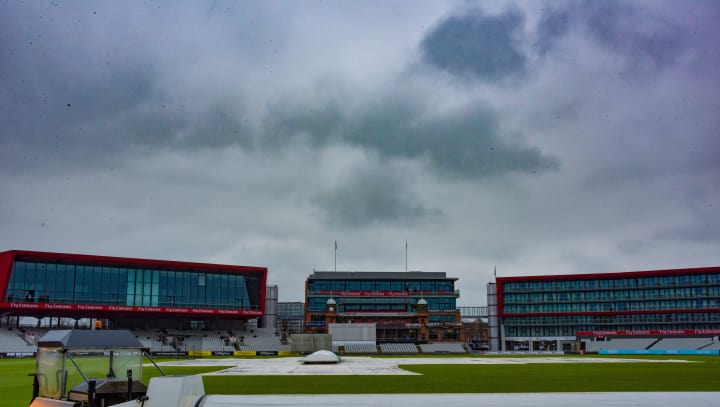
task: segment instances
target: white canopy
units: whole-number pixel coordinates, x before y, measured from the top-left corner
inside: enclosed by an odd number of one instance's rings
[[[300,361],[304,364],[308,364],[317,363],[315,364],[324,363],[339,363],[341,358],[334,353],[330,351],[326,350],[319,350],[307,356]]]

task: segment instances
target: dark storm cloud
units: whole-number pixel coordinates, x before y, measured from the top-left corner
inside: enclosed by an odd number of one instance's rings
[[[679,27],[657,15],[647,15],[634,6],[619,2],[591,2],[592,6],[587,16],[588,26],[594,38],[604,46],[625,56],[637,64],[651,63],[653,67],[662,68],[674,63],[684,45],[685,39],[685,32]]]
[[[132,135],[115,133],[103,124],[135,119],[137,111],[156,93],[155,85],[157,74],[150,65],[140,63],[134,56],[122,54],[117,47],[108,47],[99,55],[61,23],[64,19],[47,17],[56,10],[33,10],[31,6],[6,9],[9,16],[27,24],[10,24],[3,28],[0,52],[0,63],[2,87],[0,117],[1,127],[0,140],[17,154],[0,151],[0,166],[7,171],[55,171],[69,167],[83,167],[101,162],[121,148]],[[74,28],[84,24],[76,23],[75,16],[66,26]]]
[[[279,145],[283,139],[296,137],[313,144],[341,142],[367,149],[389,159],[398,158],[425,160],[435,172],[445,177],[471,179],[514,173],[536,173],[559,168],[559,161],[534,147],[529,147],[500,130],[496,115],[487,106],[475,105],[444,115],[431,114],[426,108],[408,98],[389,97],[381,100],[357,113],[347,114],[337,107],[332,105],[317,109],[302,109],[276,110],[266,123],[272,145]]]
[[[169,27],[162,28],[164,21],[183,16],[183,7],[169,9],[128,7],[118,14],[109,3],[100,4],[79,2],[66,4],[4,4],[0,14],[0,141],[4,147],[0,153],[0,169],[9,172],[54,172],[84,168],[94,168],[135,155],[151,154],[161,149],[191,150],[197,148],[220,148],[235,144],[250,145],[250,137],[240,95],[217,94],[210,97],[196,96],[199,92],[191,87],[204,80],[212,85],[210,70],[200,70],[193,85],[177,81],[191,65],[182,59],[198,45],[189,41],[197,37],[188,32],[175,32]],[[132,16],[140,20],[153,20],[158,26],[136,23]],[[252,13],[239,13],[244,18],[251,18]]]
[[[438,210],[425,208],[413,190],[408,186],[408,182],[396,173],[382,167],[371,167],[369,168],[359,168],[347,175],[338,179],[336,185],[319,193],[312,199],[314,204],[322,211],[320,216],[324,222],[333,226],[342,227],[364,227],[381,224],[389,224],[412,225],[424,219],[439,219],[443,214]]]
[[[423,121],[405,130],[413,137],[408,141],[410,145],[406,151],[422,156],[430,157],[431,161],[442,173],[470,178],[500,175],[517,172],[529,174],[557,169],[560,162],[555,158],[547,155],[535,147],[530,147],[513,139],[512,135],[503,133],[500,129],[495,115],[490,111],[478,106],[473,106],[444,117]]]
[[[547,7],[543,8],[537,30],[537,36],[535,46],[540,54],[544,54],[555,46],[557,41],[565,35],[573,22],[574,16],[571,10],[564,8]]]
[[[0,166],[9,171],[48,170],[57,171],[61,162],[63,168],[82,167],[93,164],[115,154],[130,142],[136,133],[116,133],[115,130],[124,130],[143,122],[143,115],[137,112],[147,95],[147,82],[137,78],[126,82],[118,77],[111,85],[103,81],[97,83],[69,81],[65,84],[47,83],[33,89],[24,89],[23,80],[19,80],[20,86],[9,85],[12,90],[6,100],[13,102],[0,115],[0,120],[4,121],[2,140],[7,144],[13,143],[17,148],[39,158],[31,163],[23,162],[21,155],[4,156]],[[15,97],[16,91],[26,97]],[[158,117],[153,115],[152,120],[157,121]]]
[[[3,61],[4,93],[0,102],[8,106],[0,114],[3,124],[2,138],[8,138],[17,152],[31,152],[34,159],[24,160],[25,154],[2,153],[4,169],[14,172],[27,170],[42,171],[105,165],[111,160],[137,154],[151,154],[159,150],[215,149],[238,145],[248,150],[260,147],[275,149],[286,148],[288,142],[306,143],[318,149],[337,143],[344,143],[374,152],[387,159],[402,158],[427,162],[430,168],[446,176],[471,179],[517,172],[532,173],[557,168],[557,160],[501,130],[498,117],[487,105],[476,103],[440,114],[433,111],[431,104],[434,95],[413,90],[413,85],[397,85],[369,100],[354,97],[352,89],[344,97],[320,96],[311,109],[291,97],[273,103],[269,109],[261,102],[256,109],[266,118],[259,124],[248,119],[246,111],[251,89],[239,86],[223,95],[224,88],[212,79],[215,69],[200,70],[191,83],[180,82],[180,61],[133,43],[133,38],[107,38],[108,44],[80,40],[99,29],[91,11],[80,7],[81,18],[76,21],[68,15],[70,30],[59,21],[35,23],[32,30],[18,23],[6,29],[9,46],[7,60]],[[523,17],[518,12],[507,12],[496,17],[477,13],[445,19],[422,42],[421,47],[431,61],[452,70],[465,70],[482,78],[500,78],[523,70],[525,62],[515,40],[523,23]],[[445,46],[463,48],[458,59],[442,59]],[[24,19],[40,17],[23,8]],[[242,52],[231,47],[230,55],[243,56]],[[102,19],[111,25],[119,22]],[[459,56],[453,51],[447,58]]]
[[[208,105],[198,107],[195,101],[175,98],[160,87],[158,75],[149,68],[141,69],[139,63],[123,69],[103,69],[85,77],[69,74],[62,77],[44,72],[18,68],[8,79],[3,98],[8,107],[0,113],[4,129],[0,139],[6,138],[18,148],[40,158],[31,163],[23,162],[22,156],[7,156],[0,166],[11,171],[23,171],[30,167],[36,171],[104,165],[110,159],[128,154],[146,154],[162,149],[192,150],[198,148],[221,148],[236,144],[247,146],[251,144],[247,121],[240,108],[229,108],[221,102],[221,98]],[[49,66],[57,61],[48,60]]]
[[[502,79],[523,73],[526,66],[526,58],[521,48],[521,38],[524,19],[520,12],[509,11],[501,15],[486,15],[477,9],[466,14],[452,16],[440,22],[422,41],[421,48],[425,60],[432,65],[457,75],[473,77],[491,81]]]
[[[382,2],[213,2],[79,2],[0,2],[0,186],[0,223],[8,249],[17,248],[268,266],[285,300],[302,300],[304,271],[333,264],[332,240],[342,238],[343,268],[386,269],[404,263],[404,242],[410,240],[410,267],[431,271],[448,271],[460,279],[461,305],[483,305],[483,291],[495,265],[502,275],[628,270],[717,264],[720,145],[718,138],[719,15],[717,1],[574,1],[486,3],[457,10],[458,3],[395,1],[391,10]]]
[[[686,27],[682,27],[653,10],[645,10],[641,6],[627,2],[613,1],[588,1],[584,2],[568,2],[564,6],[551,2],[542,11],[541,18],[537,28],[537,36],[534,46],[542,56],[555,47],[559,40],[578,29],[584,29],[597,44],[624,57],[630,64],[629,69],[659,69],[674,64],[684,48],[688,45],[690,31]]]
[[[317,105],[283,103],[271,109],[261,129],[260,143],[263,148],[273,150],[281,149],[301,143],[319,149],[335,145],[348,145],[376,156],[381,166],[399,160],[409,160],[423,163],[434,174],[446,179],[474,180],[516,173],[534,174],[559,168],[558,160],[500,130],[498,119],[488,106],[477,104],[442,114],[433,111],[425,98],[419,97],[400,85],[351,109],[341,102],[344,96],[330,96],[325,104]],[[326,223],[337,226],[363,226],[382,222],[392,224],[413,224],[424,220],[441,219],[439,211],[426,208],[424,202],[413,193],[394,168],[384,167],[383,171],[365,169],[347,177],[342,183],[315,196],[312,202],[321,212],[321,217]]]

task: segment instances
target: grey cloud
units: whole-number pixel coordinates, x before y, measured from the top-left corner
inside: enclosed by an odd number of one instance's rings
[[[625,255],[636,256],[642,255],[655,248],[655,243],[647,239],[624,239],[617,243],[616,247],[619,252]]]
[[[87,61],[92,53],[80,46],[62,44],[63,36],[44,26],[39,29],[43,34],[41,39],[26,40],[27,35],[16,25],[8,29],[7,36],[12,37],[15,45],[8,53],[9,58],[2,62],[0,105],[0,140],[6,145],[12,143],[15,154],[1,153],[0,168],[7,171],[58,171],[63,168],[83,167],[104,161],[130,142],[135,133],[114,132],[121,121],[123,127],[136,125],[140,120],[147,103],[157,96],[156,82],[159,75],[151,67],[131,58],[125,59],[101,58],[103,63]],[[37,159],[25,159],[28,155]]]
[[[485,106],[476,105],[441,116],[432,116],[408,95],[408,99],[393,97],[384,98],[359,113],[351,114],[344,113],[336,106],[308,110],[292,109],[281,111],[277,110],[267,120],[265,133],[270,135],[269,142],[272,146],[277,146],[285,139],[300,138],[314,145],[336,142],[341,142],[361,147],[377,153],[384,158],[403,158],[426,161],[439,175],[454,178],[473,179],[517,172],[524,173],[536,173],[559,168],[559,162],[554,158],[543,153],[537,148],[525,146],[500,130],[494,113]]]
[[[492,112],[481,107],[474,106],[449,116],[425,122],[408,130],[415,138],[409,142],[415,145],[415,153],[429,156],[432,163],[443,173],[470,178],[499,175],[516,172],[523,173],[534,173],[557,169],[559,165],[559,161],[542,153],[538,148],[525,146],[518,142],[511,141],[510,135],[502,133],[498,127],[497,119]]]
[[[681,242],[685,241],[696,242],[716,242],[720,241],[720,225],[711,223],[703,223],[688,225],[672,228],[664,229],[656,233],[654,237],[664,240],[668,240]]]
[[[475,77],[486,80],[498,80],[521,74],[525,71],[526,58],[521,48],[520,36],[524,19],[520,12],[510,11],[498,16],[486,15],[476,10],[464,15],[452,16],[444,20],[425,37],[421,44],[424,59],[429,63],[457,75]]]
[[[212,70],[216,65],[202,65],[189,84],[178,81],[191,78],[183,73],[190,64],[186,61],[212,34],[196,32],[191,20],[183,20],[191,26],[185,31],[172,31],[178,20],[195,14],[192,7],[171,7],[165,10],[154,7],[126,8],[119,14],[111,4],[79,3],[65,4],[0,4],[0,131],[0,143],[7,148],[0,149],[0,170],[10,173],[59,171],[104,166],[110,161],[127,159],[127,154],[150,154],[161,149],[219,148],[234,144],[251,145],[251,136],[242,105],[243,99],[231,90],[226,94],[207,96],[203,85],[213,85]],[[205,18],[222,19],[214,22],[232,27],[248,27],[237,23],[224,9]],[[234,15],[251,20],[257,11],[244,10]],[[239,50],[222,43],[223,49],[240,53],[250,47],[245,42]]]
[[[716,176],[705,180],[704,184],[688,185],[683,187],[684,208],[683,217],[678,219],[686,219],[682,224],[664,228],[655,233],[655,237],[663,240],[701,242],[720,242],[720,195],[720,181]]]
[[[592,255],[578,251],[574,252],[561,254],[561,258],[571,265],[574,270],[581,270],[586,273],[616,271],[618,267],[612,261],[603,256]]]
[[[570,29],[574,18],[573,13],[568,8],[562,8],[548,7],[546,11],[544,8],[537,29],[537,37],[534,46],[542,56],[553,48],[559,39],[563,37]]]
[[[200,96],[192,101],[192,90],[202,91],[205,79],[197,79],[192,84],[174,83],[180,76],[166,71],[170,68],[147,49],[133,48],[122,39],[114,38],[96,59],[90,56],[104,48],[91,42],[75,45],[61,44],[62,23],[44,29],[44,40],[55,34],[58,49],[69,49],[77,61],[52,46],[42,54],[21,45],[24,41],[14,39],[13,65],[3,83],[8,85],[0,102],[9,106],[0,112],[3,128],[1,138],[7,137],[18,151],[30,152],[38,159],[31,162],[22,158],[23,154],[0,153],[0,168],[11,172],[71,169],[102,165],[128,154],[148,154],[165,149],[190,150],[200,148],[222,148],[237,144],[248,150],[258,147],[274,149],[285,148],[288,142],[301,142],[320,148],[331,143],[345,143],[378,153],[381,158],[405,158],[425,161],[439,174],[467,179],[517,172],[532,173],[557,168],[558,161],[500,131],[497,116],[487,106],[475,104],[455,112],[437,115],[430,104],[434,95],[420,93],[405,84],[380,92],[374,100],[357,102],[351,90],[338,97],[322,96],[309,107],[289,97],[269,108],[262,104],[255,109],[265,113],[265,121],[246,123],[245,111],[251,95],[242,93],[247,88],[239,87],[225,95]],[[474,69],[474,75],[503,77],[523,69],[525,60],[516,47],[515,37],[523,22],[523,17],[514,11],[498,16],[472,14],[445,20],[422,43],[429,56],[457,34],[458,45],[470,47],[466,66],[452,65],[459,69]],[[87,34],[88,26],[78,24],[73,35]],[[22,26],[15,25],[13,35],[23,38]],[[59,71],[47,70],[47,66],[57,67]],[[88,66],[74,66],[87,62]]]
[[[265,148],[281,148],[286,145],[289,139],[300,139],[316,148],[333,140],[340,141],[340,137],[345,133],[348,119],[339,107],[342,105],[331,99],[322,106],[312,107],[290,103],[284,103],[270,108],[263,124],[263,137],[260,141]]]
[[[438,219],[442,216],[439,210],[425,208],[412,189],[408,186],[408,182],[397,174],[382,167],[372,167],[368,168],[359,168],[352,173],[340,178],[335,185],[317,194],[311,201],[321,210],[321,218],[330,225],[342,227],[363,227],[381,223],[389,224],[412,225],[424,219]]]
[[[147,154],[162,149],[192,150],[198,148],[221,148],[237,144],[247,147],[253,146],[253,137],[241,107],[229,108],[240,104],[241,97],[235,96],[232,104],[224,104],[219,100],[207,106],[200,106],[194,101],[174,98],[159,87],[157,74],[147,71],[121,71],[107,71],[95,78],[57,78],[40,75],[36,76],[41,83],[29,84],[32,72],[17,74],[9,84],[6,101],[13,101],[0,115],[4,128],[0,140],[7,137],[17,148],[39,158],[31,163],[18,155],[5,157],[0,167],[10,171],[38,171],[102,165],[113,158],[121,159],[126,154]]]
[[[410,240],[410,267],[431,271],[451,270],[459,279],[463,305],[483,305],[482,289],[496,263],[501,275],[625,270],[717,264],[718,221],[718,99],[717,6],[712,2],[644,2],[602,3],[553,1],[546,15],[535,15],[538,3],[521,3],[524,12],[447,14],[452,4],[441,2],[398,3],[399,18],[384,7],[363,1],[343,6],[254,2],[210,8],[203,3],[113,2],[0,2],[0,182],[6,191],[0,199],[0,221],[8,249],[17,248],[268,266],[286,300],[302,300],[302,271],[333,264],[332,239],[342,239],[342,268],[379,269],[404,265],[404,241]],[[468,48],[466,54],[445,55],[455,44]],[[527,22],[540,24],[531,38],[525,29]],[[446,40],[447,49],[430,47],[432,40]],[[617,75],[617,69],[646,75]],[[603,21],[603,10],[618,12]],[[687,190],[698,185],[707,195]],[[513,176],[536,172],[544,176]]]
[[[656,67],[661,68],[674,63],[684,44],[684,34],[682,30],[659,16],[647,15],[633,6],[618,2],[592,2],[593,6],[588,16],[588,26],[595,39],[605,46],[628,57],[636,63],[650,62]]]
[[[629,2],[611,1],[587,1],[585,2],[569,2],[562,6],[552,2],[544,12],[537,28],[535,47],[542,56],[554,48],[559,40],[577,29],[585,29],[592,39],[601,46],[625,57],[630,64],[628,68],[634,71],[663,68],[674,64],[687,43],[687,31],[661,15],[657,10],[645,9]]]

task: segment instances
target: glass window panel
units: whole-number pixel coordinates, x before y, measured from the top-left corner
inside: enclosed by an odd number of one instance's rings
[[[228,275],[222,274],[224,275],[220,275],[220,290],[219,300],[221,301],[218,303],[224,307],[222,308],[226,308],[227,303],[226,299],[228,298],[229,294],[229,286],[228,288],[229,282]]]
[[[238,280],[237,276],[233,275],[229,277],[231,292],[229,293],[228,304],[230,307],[235,308],[239,307],[241,303],[244,299],[242,297],[239,289],[237,285]]]
[[[166,297],[168,292],[168,285],[167,274],[169,274],[165,271],[159,271],[158,274],[159,281],[158,284],[158,292],[159,296],[164,297]]]
[[[70,276],[70,272],[71,266],[63,264],[62,265],[58,265],[57,270],[55,285],[55,302],[63,302],[67,299],[65,282]]]
[[[66,302],[72,302],[74,301],[76,278],[76,266],[72,265],[68,265],[65,269],[64,290],[64,297],[66,300]]]
[[[192,304],[192,299],[190,289],[192,286],[191,276],[190,273],[183,273],[183,296],[185,299],[184,304],[187,305]]]
[[[136,274],[134,269],[128,269],[127,273],[127,286],[126,284],[127,289],[126,304],[129,305],[135,305],[135,274]]]
[[[151,306],[159,306],[159,284],[160,286],[159,277],[159,273],[157,270],[153,270],[152,273],[151,297]]]
[[[27,264],[24,262],[16,262],[14,268],[12,276],[13,280],[12,281],[13,287],[17,290],[24,290],[26,285],[27,275]]]
[[[77,266],[75,273],[75,283],[73,288],[74,296],[74,300],[80,300],[82,296],[83,290],[84,278],[85,270],[85,266]]]
[[[152,286],[152,274],[153,274],[152,270],[144,270],[143,272],[144,276],[143,279],[143,283],[142,306],[151,306]]]
[[[200,273],[192,273],[191,278],[191,303],[195,306],[201,303],[200,286]]]
[[[102,299],[106,302],[110,300],[111,287],[113,272],[114,268],[108,267],[104,267],[102,274],[102,284],[101,289],[102,295]]]
[[[34,292],[35,301],[37,301],[38,296],[42,295],[43,290],[44,290],[47,279],[47,264],[42,263],[37,264],[35,272],[33,276],[33,284],[32,288]]]
[[[218,290],[217,276],[214,274],[210,274],[206,276],[206,297],[208,304],[213,305],[213,306],[218,304],[217,300],[219,295]]]

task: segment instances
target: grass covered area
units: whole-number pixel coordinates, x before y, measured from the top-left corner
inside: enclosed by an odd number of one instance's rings
[[[400,365],[404,369],[422,374],[417,376],[208,376],[203,379],[208,394],[316,394],[423,393],[552,392],[634,391],[720,391],[720,356],[662,356],[652,357],[644,356],[638,358],[659,360],[678,359],[688,360],[695,363],[645,363],[568,363],[562,364],[540,363],[535,364],[431,365]],[[32,381],[28,374],[34,372],[35,364],[34,359],[1,359],[0,364],[0,392],[3,396],[2,405],[15,406],[24,406],[29,403],[32,387]],[[221,370],[225,367],[180,367],[162,366],[163,370],[170,375],[187,375]],[[147,383],[151,377],[159,375],[153,366],[143,367],[143,381]]]
[[[500,393],[527,392],[672,391],[720,391],[720,357],[696,359],[697,363],[587,363],[503,365],[399,365],[404,369],[422,374],[422,376],[244,376],[240,379],[226,376],[209,376],[204,379],[206,392],[214,394],[321,394],[325,393],[344,394],[385,393]]]

